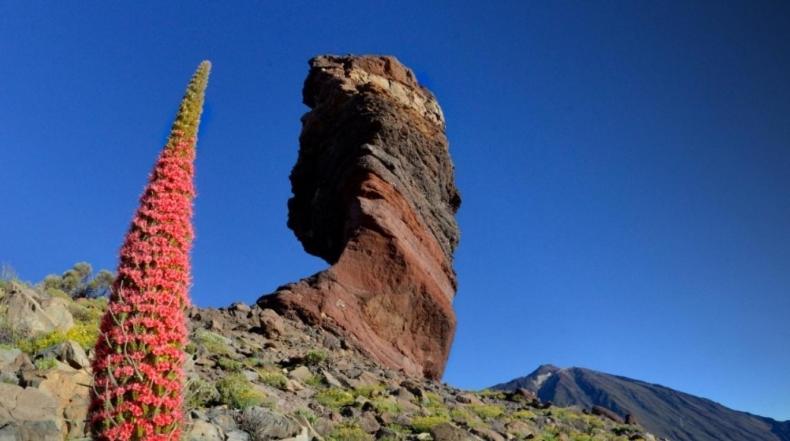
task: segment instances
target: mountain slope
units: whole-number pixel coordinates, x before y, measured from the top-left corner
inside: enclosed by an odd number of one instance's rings
[[[570,368],[562,369],[549,365],[543,365],[529,375],[492,387],[501,390],[513,390],[522,388],[535,392],[540,399],[562,406],[581,406],[587,408],[597,405],[608,408],[623,417],[630,414],[645,428],[655,434],[678,441],[790,441],[790,421],[782,422],[730,409],[712,401],[677,391],[658,385],[581,368]]]

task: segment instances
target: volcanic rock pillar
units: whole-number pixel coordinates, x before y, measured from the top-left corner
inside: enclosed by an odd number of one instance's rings
[[[303,89],[304,103],[312,109],[302,117],[299,155],[290,177],[293,195],[289,202],[288,224],[308,252],[327,260],[331,268],[258,299],[258,304],[340,333],[384,366],[439,380],[447,360],[456,325],[452,302],[457,287],[451,259],[460,236],[454,215],[460,204],[448,147],[443,114],[434,96],[417,82],[413,73],[391,56],[320,56],[310,60],[310,70]]]

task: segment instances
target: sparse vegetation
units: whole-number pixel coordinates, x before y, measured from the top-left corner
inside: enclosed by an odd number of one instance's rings
[[[47,370],[51,369],[55,367],[57,363],[56,358],[52,356],[43,357],[38,359],[34,362],[35,368],[39,370]]]
[[[185,386],[185,409],[190,410],[207,407],[210,403],[220,400],[220,393],[214,385],[198,377],[193,377],[188,379]]]
[[[266,395],[262,392],[257,390],[254,386],[243,374],[237,373],[233,373],[224,377],[218,381],[216,387],[219,394],[219,401],[227,405],[232,408],[241,409],[252,406],[257,406],[265,403]]]
[[[305,365],[312,366],[318,365],[326,360],[328,355],[325,351],[320,351],[314,350],[307,353],[304,358]]]
[[[360,428],[357,424],[348,422],[346,423],[342,423],[336,426],[327,438],[330,441],[369,441],[373,440],[373,437]]]
[[[443,423],[450,422],[450,418],[446,415],[434,415],[430,416],[418,416],[413,418],[411,422],[412,427],[416,433],[424,432],[428,432],[433,427]]]
[[[354,402],[354,395],[349,392],[342,389],[332,387],[321,391],[316,395],[316,399],[321,405],[334,410],[338,410],[343,406],[353,404]]]

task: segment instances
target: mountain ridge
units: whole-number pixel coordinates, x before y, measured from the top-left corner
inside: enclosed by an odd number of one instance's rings
[[[784,441],[790,440],[790,421],[781,421],[741,411],[734,410],[712,400],[683,392],[662,385],[579,367],[560,368],[550,364],[540,366],[528,375],[492,386],[496,390],[512,390],[525,389],[536,394],[539,399],[561,406],[579,406],[585,408],[604,407],[624,419],[629,416],[655,434],[679,441],[736,441],[751,440]]]

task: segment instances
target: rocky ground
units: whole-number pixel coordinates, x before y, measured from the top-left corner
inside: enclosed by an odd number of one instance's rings
[[[289,440],[504,440],[519,439],[550,440],[620,440],[655,439],[639,428],[575,409],[554,407],[538,401],[530,392],[467,391],[382,368],[354,349],[355,345],[329,331],[287,319],[270,310],[238,303],[224,309],[190,309],[191,344],[186,348],[191,356],[188,363],[186,440],[198,441]],[[92,342],[96,340],[96,324],[105,302],[100,299],[73,300],[14,282],[0,288],[0,440],[36,440],[87,439],[85,422],[91,379],[89,363]]]

